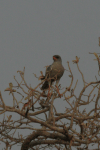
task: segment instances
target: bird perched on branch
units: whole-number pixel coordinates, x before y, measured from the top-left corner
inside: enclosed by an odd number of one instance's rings
[[[61,98],[61,95],[58,88],[58,84],[60,79],[63,75],[64,71],[64,67],[62,65],[62,60],[60,56],[58,55],[54,55],[53,58],[54,61],[53,64],[48,67],[47,67],[45,75],[41,80],[44,80],[45,78],[45,81],[41,88],[41,90],[45,90],[49,88],[48,96],[50,93],[50,87],[55,80],[56,82],[56,84],[57,90]]]

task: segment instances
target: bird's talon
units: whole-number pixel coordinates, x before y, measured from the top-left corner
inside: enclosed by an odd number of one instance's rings
[[[51,97],[51,93],[49,91],[47,97]]]
[[[64,95],[59,93],[60,98]]]

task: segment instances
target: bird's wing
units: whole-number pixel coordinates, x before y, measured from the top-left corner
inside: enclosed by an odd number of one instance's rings
[[[50,73],[52,69],[52,65],[49,65],[46,70],[45,77],[45,78],[49,78],[50,77]]]
[[[50,81],[45,81],[41,88],[41,90],[45,90],[49,88],[49,84],[52,84],[53,80],[53,79]],[[51,65],[46,68],[45,79],[46,79],[50,78],[50,74],[52,67],[51,66],[53,65]]]
[[[52,71],[51,70],[51,66],[53,65],[49,65],[46,70],[46,72]]]

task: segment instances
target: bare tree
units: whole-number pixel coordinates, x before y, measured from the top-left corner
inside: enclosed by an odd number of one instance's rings
[[[80,69],[78,63],[79,65],[79,59],[76,55],[76,60],[73,60],[73,65],[77,65],[77,68],[82,77],[83,82],[83,86],[76,97],[75,93],[75,89],[77,88],[78,79],[75,84],[76,85],[72,85],[74,80],[72,71],[70,67],[69,62],[67,62],[69,70],[69,75],[70,83],[69,87],[66,87],[62,93],[62,106],[65,100],[68,107],[61,111],[61,113],[57,112],[56,106],[54,105],[54,101],[60,97],[55,86],[51,86],[51,95],[47,97],[47,91],[42,91],[38,88],[43,84],[44,80],[34,88],[30,87],[26,82],[24,77],[25,71],[25,67],[23,71],[18,71],[21,78],[20,84],[14,76],[16,82],[16,86],[9,82],[9,87],[4,90],[9,92],[11,94],[13,99],[13,106],[7,106],[4,101],[2,96],[0,92],[0,114],[3,115],[8,112],[12,113],[6,119],[5,114],[3,119],[0,123],[0,135],[1,133],[0,141],[6,144],[5,148],[6,150],[10,149],[15,145],[19,144],[21,146],[21,150],[34,150],[54,148],[58,150],[64,150],[71,149],[74,147],[79,150],[88,149],[89,144],[96,144],[98,149],[100,149],[100,136],[99,138],[100,130],[100,116],[99,112],[100,108],[99,104],[100,92],[100,81],[96,80],[86,84],[83,74]],[[20,133],[20,130],[24,132],[27,130],[32,134],[25,136]],[[86,107],[87,105],[91,105],[93,102],[91,109],[87,114]],[[99,56],[95,53],[94,53],[99,66]],[[11,118],[15,112],[19,116],[13,119]],[[85,92],[88,88],[92,89],[86,95]],[[21,98],[16,99],[18,94]],[[40,77],[35,76],[36,78],[41,79],[41,75]],[[42,77],[43,75],[42,71],[41,73]],[[59,86],[59,90],[62,88]],[[68,92],[69,96],[66,96]],[[34,123],[36,123],[35,128]]]

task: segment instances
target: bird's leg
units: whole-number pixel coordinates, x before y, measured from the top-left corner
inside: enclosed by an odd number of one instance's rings
[[[51,96],[50,90],[50,86],[49,84],[49,88],[47,97]]]
[[[47,97],[50,97],[52,94],[52,92],[50,93],[51,81],[50,79],[49,84],[49,88]]]
[[[56,84],[57,91],[61,99],[62,94],[60,94],[58,86]]]
[[[56,80],[56,85],[55,85],[57,89],[57,91],[60,97],[60,99],[63,94],[60,94],[58,86],[59,80]]]

